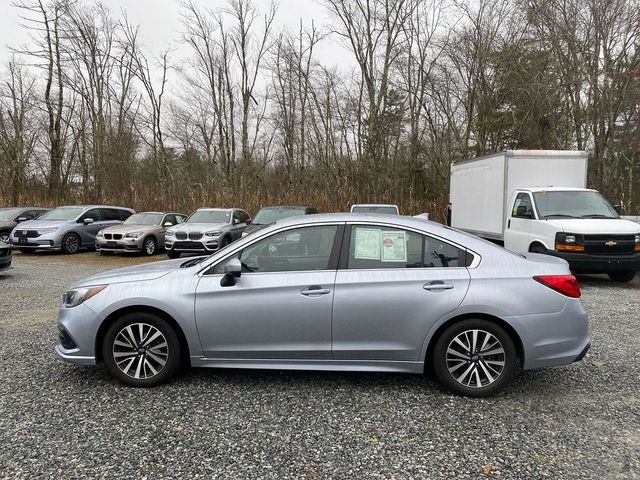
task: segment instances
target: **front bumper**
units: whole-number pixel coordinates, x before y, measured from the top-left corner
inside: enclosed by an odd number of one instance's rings
[[[567,261],[573,271],[580,273],[605,273],[619,271],[640,271],[640,252],[631,254],[615,255],[596,255],[585,253],[572,253],[552,251],[548,251],[549,254],[563,259]]]
[[[96,338],[98,327],[103,319],[83,303],[75,307],[69,308],[60,307],[59,311],[58,320],[58,341],[54,348],[55,351],[61,359],[67,362],[79,365],[96,365]]]
[[[49,233],[34,238],[16,237],[12,234],[9,240],[10,245],[15,249],[29,249],[34,250],[38,249],[53,250],[61,250],[62,236],[55,233]]]
[[[219,248],[221,240],[221,237],[206,238],[206,237],[198,241],[187,240],[165,239],[165,250],[170,251],[184,253],[211,253],[216,252]]]
[[[131,252],[133,253],[142,251],[143,236],[137,239],[131,238],[125,238],[117,240],[96,239],[95,247],[97,251],[102,251],[118,253],[119,252]]]
[[[3,248],[5,249],[0,250],[0,270],[3,270],[8,269],[11,267],[12,259],[11,250],[7,248]]]

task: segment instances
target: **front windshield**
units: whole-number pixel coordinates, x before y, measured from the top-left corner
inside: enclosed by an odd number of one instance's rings
[[[19,214],[22,210],[17,208],[2,208],[4,209],[0,209],[0,221],[8,221],[13,220],[15,216]]]
[[[542,191],[533,193],[536,206],[540,217],[544,219],[551,218],[618,218],[619,216],[612,206],[597,192],[592,191]]]
[[[281,219],[287,218],[295,216],[304,215],[305,209],[303,208],[264,208],[259,211],[253,221],[254,224],[265,225],[271,224]]]
[[[148,226],[156,225],[160,225],[161,220],[163,215],[159,213],[138,213],[131,216],[122,223],[128,225],[150,225]]]
[[[352,213],[365,213],[388,214],[394,214],[394,215],[398,214],[396,207],[390,206],[354,206],[352,209]]]
[[[191,216],[187,221],[189,223],[230,223],[230,218],[231,212],[227,210],[201,210],[194,212]]]
[[[85,209],[85,207],[59,207],[54,209],[47,212],[38,219],[40,220],[73,220],[82,213]]]

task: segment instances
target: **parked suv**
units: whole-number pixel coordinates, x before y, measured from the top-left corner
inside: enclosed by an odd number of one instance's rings
[[[140,253],[151,256],[161,249],[165,249],[165,235],[168,228],[182,223],[186,220],[187,216],[183,214],[171,212],[140,212],[131,216],[120,225],[112,226],[98,232],[96,239],[96,250],[102,254],[128,252]]]
[[[113,225],[118,225],[131,216],[135,211],[128,208],[112,206],[92,205],[84,206],[62,206],[49,211],[36,220],[28,221],[22,223],[12,231],[10,238],[11,245],[24,253],[40,249],[53,250],[58,250],[68,254],[76,253],[83,247],[91,248],[95,246],[96,235],[100,230]]]
[[[36,219],[49,210],[44,208],[22,207],[18,207],[14,208],[0,208],[0,242],[8,243],[11,232],[19,223],[30,220]]]
[[[298,206],[273,206],[269,207],[265,207],[260,209],[251,223],[242,234],[242,237],[267,226],[281,219],[302,215],[316,214],[318,213],[316,209],[310,207]]]
[[[170,228],[166,233],[165,246],[169,258],[177,258],[183,253],[199,253],[210,254],[226,246],[235,240],[239,239],[251,220],[250,216],[246,211],[239,209],[202,208],[195,211],[186,222],[174,228]]]

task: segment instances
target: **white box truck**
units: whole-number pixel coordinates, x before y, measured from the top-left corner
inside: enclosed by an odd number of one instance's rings
[[[597,191],[586,188],[587,154],[581,151],[523,150],[512,150],[452,164],[450,190],[450,226],[502,243],[511,251],[527,251],[554,255],[566,259],[574,271],[580,273],[607,273],[615,281],[630,281],[640,269],[640,225],[620,218],[617,212]]]

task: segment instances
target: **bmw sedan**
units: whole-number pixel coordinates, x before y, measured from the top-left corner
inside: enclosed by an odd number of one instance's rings
[[[325,214],[295,217],[282,220],[221,249],[209,257],[171,260],[110,271],[82,280],[66,292],[59,313],[59,342],[54,349],[64,360],[84,366],[104,362],[109,371],[123,383],[138,387],[151,387],[170,380],[182,364],[198,367],[255,368],[422,373],[428,367],[452,392],[472,396],[492,395],[509,384],[518,370],[567,364],[582,359],[590,345],[587,317],[580,299],[580,289],[564,260],[536,253],[516,254],[472,236],[426,220],[388,215]]]

